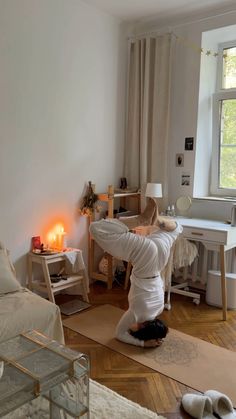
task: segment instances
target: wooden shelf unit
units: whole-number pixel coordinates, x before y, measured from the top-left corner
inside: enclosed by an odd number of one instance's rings
[[[107,202],[108,208],[108,218],[114,218],[114,203],[115,199],[120,199],[120,204],[122,207],[126,207],[126,201],[131,198],[136,199],[137,203],[137,213],[140,214],[141,204],[141,192],[124,192],[114,193],[114,185],[109,185],[107,193],[98,194],[98,200],[100,201]],[[96,271],[94,262],[95,258],[95,242],[89,233],[89,275],[91,279],[95,280],[99,280],[107,283],[108,289],[112,289],[113,277],[113,257],[108,254],[108,270],[107,275],[100,273]],[[95,220],[94,212],[89,218],[89,224]],[[95,185],[93,185],[93,189],[95,193]]]

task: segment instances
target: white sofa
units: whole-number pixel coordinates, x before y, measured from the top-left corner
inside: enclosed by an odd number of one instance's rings
[[[33,293],[20,285],[16,278],[15,271],[9,257],[9,254],[6,248],[0,243],[0,342],[4,341],[23,332],[35,329],[64,344],[64,336],[59,307],[52,303]]]

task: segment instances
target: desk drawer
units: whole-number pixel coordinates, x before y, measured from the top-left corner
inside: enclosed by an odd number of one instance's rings
[[[221,244],[226,244],[227,242],[227,233],[224,231],[217,231],[204,229],[187,227],[183,227],[183,234],[186,238],[197,241],[211,242]]]

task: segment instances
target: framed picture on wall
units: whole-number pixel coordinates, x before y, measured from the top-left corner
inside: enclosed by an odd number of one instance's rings
[[[184,186],[189,186],[190,184],[190,173],[182,173],[181,181],[181,185]]]
[[[193,150],[194,142],[194,137],[186,137],[185,140],[185,150],[187,151],[191,151]]]
[[[184,165],[184,154],[176,154],[176,158],[175,163],[176,167],[183,167]]]

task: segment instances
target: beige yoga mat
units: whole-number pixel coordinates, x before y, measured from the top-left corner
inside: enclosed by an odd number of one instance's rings
[[[103,305],[74,316],[63,321],[63,325],[73,330],[148,367],[199,391],[203,392],[210,389],[215,389],[229,396],[236,407],[236,353],[182,333],[175,330],[171,329],[161,347],[157,348],[142,348],[120,342],[114,338],[115,327],[124,311],[111,305]]]

